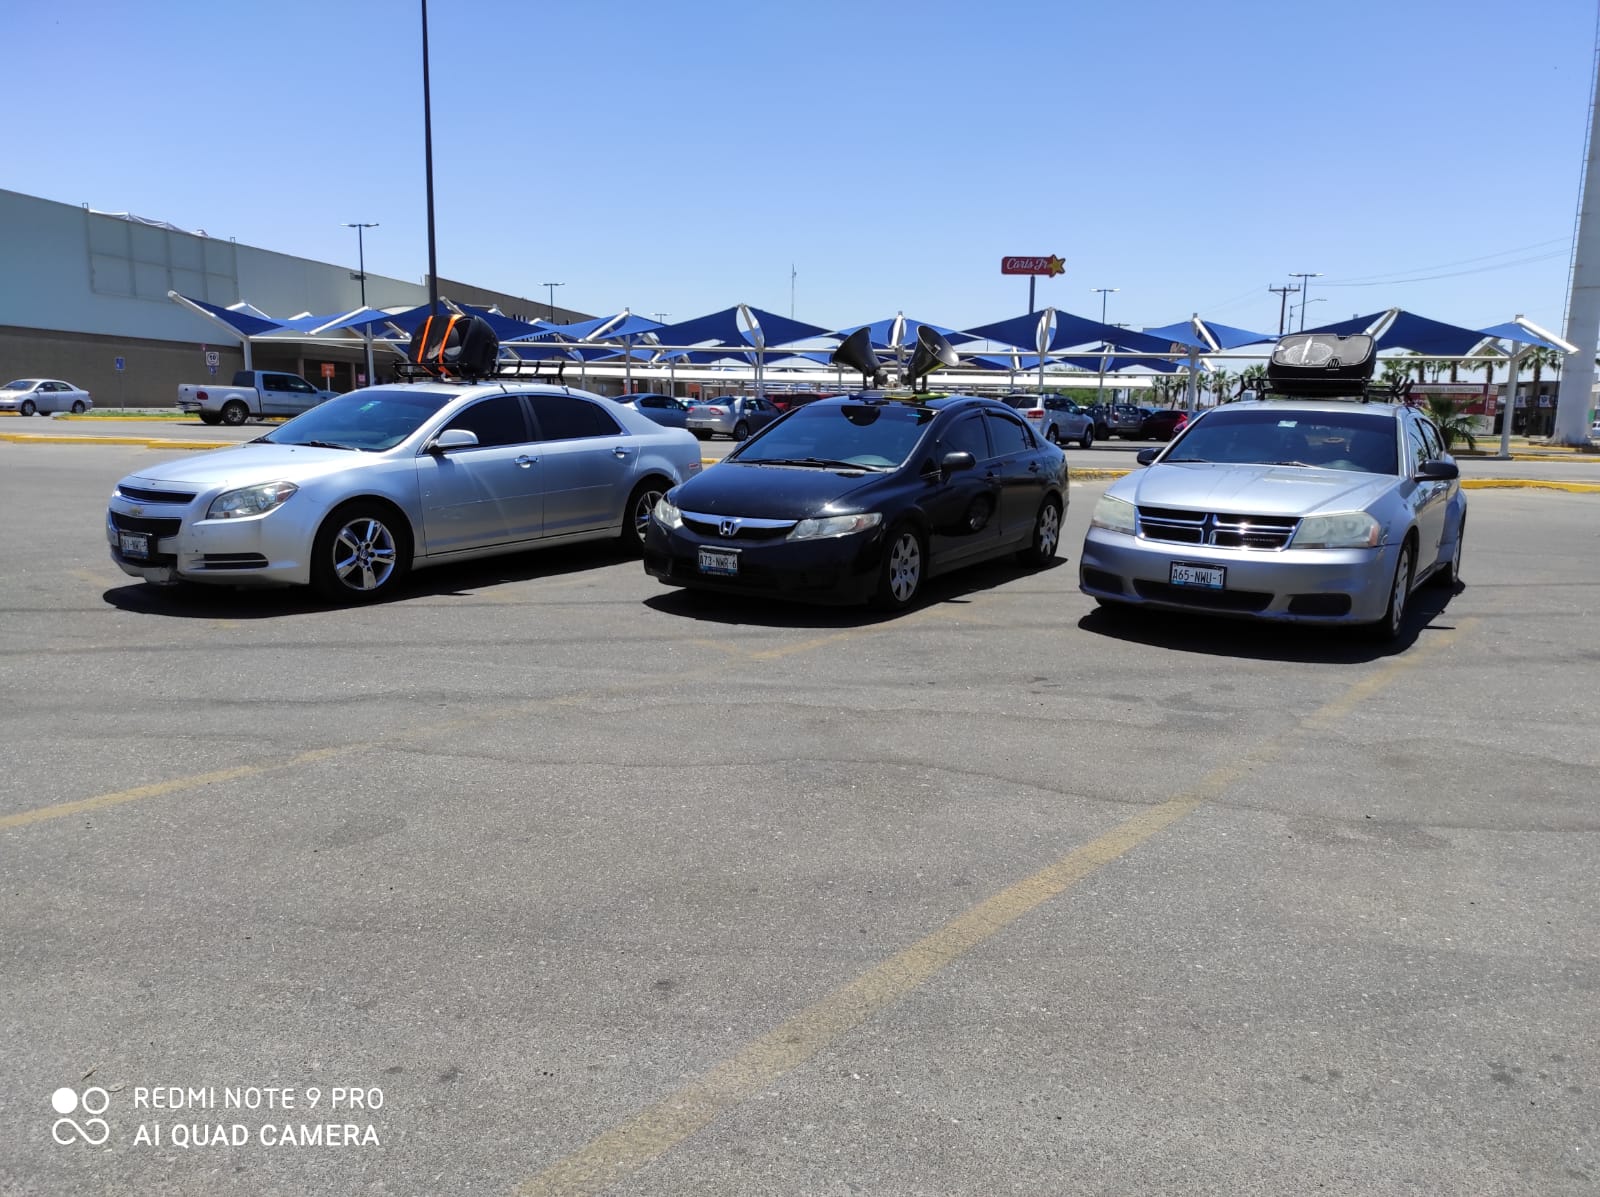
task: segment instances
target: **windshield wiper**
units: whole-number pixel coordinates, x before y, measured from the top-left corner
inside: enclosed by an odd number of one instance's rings
[[[273,442],[278,443],[291,444],[306,447],[316,447],[340,450],[359,451],[356,446],[319,440],[312,440],[303,442]]]
[[[750,459],[746,464],[764,464],[847,470],[852,471],[879,472],[886,471],[889,467],[862,464],[836,459],[826,459],[815,457],[805,458],[776,458]]]
[[[1309,468],[1318,468],[1309,463],[1296,460],[1282,460],[1263,463],[1264,464],[1274,466],[1291,466]]]
[[[1186,463],[1209,464],[1213,464],[1210,459],[1206,459],[1191,457],[1181,457],[1171,457],[1162,459],[1161,464]]]

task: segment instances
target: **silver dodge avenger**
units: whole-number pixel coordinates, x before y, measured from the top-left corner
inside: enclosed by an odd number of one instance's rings
[[[1365,625],[1382,640],[1398,636],[1412,589],[1427,578],[1452,585],[1459,576],[1466,511],[1458,470],[1436,427],[1419,412],[1399,403],[1282,398],[1222,406],[1203,414],[1163,450],[1145,450],[1139,458],[1148,468],[1114,482],[1094,510],[1080,559],[1080,588],[1101,603],[1195,611],[1291,622]]]
[[[310,584],[335,601],[368,601],[393,591],[409,569],[539,546],[611,538],[636,549],[661,494],[700,471],[700,445],[688,431],[662,427],[641,414],[587,392],[546,384],[428,382],[358,390],[328,401],[251,442],[150,467],[120,481],[110,500],[105,529],[113,561],[127,574],[157,583]]]

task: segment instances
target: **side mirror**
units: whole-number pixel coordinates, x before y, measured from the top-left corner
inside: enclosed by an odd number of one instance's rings
[[[962,451],[952,451],[945,454],[940,465],[940,472],[942,477],[947,478],[953,473],[974,468],[976,463],[974,456],[970,452]]]
[[[428,452],[434,454],[442,454],[453,450],[477,446],[479,441],[475,433],[467,429],[453,428],[441,432],[427,447]]]
[[[1153,463],[1159,454],[1161,450],[1153,448],[1146,448],[1139,451],[1136,457],[1137,463],[1142,466],[1147,466]]]
[[[1458,465],[1453,462],[1435,461],[1424,462],[1418,470],[1416,476],[1418,480],[1435,481],[1450,481],[1457,480],[1460,474]]]

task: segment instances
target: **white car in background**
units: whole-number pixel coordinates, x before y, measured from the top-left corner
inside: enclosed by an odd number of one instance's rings
[[[13,411],[25,416],[66,412],[78,414],[93,408],[91,393],[60,380],[48,379],[21,379],[9,382],[0,388],[0,411]]]

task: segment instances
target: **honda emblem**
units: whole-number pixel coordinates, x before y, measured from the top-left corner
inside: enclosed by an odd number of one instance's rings
[[[736,535],[739,527],[739,522],[735,519],[722,519],[719,525],[719,531],[722,537],[732,537]]]

